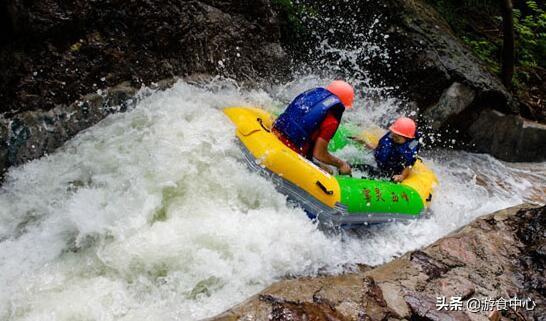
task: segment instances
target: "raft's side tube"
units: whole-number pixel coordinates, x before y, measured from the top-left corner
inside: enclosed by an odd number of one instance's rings
[[[419,217],[424,207],[424,203],[418,193],[413,188],[399,184],[394,184],[389,181],[362,179],[348,177],[338,176],[337,179],[340,185],[342,198],[341,203],[347,206],[347,209],[350,215],[360,215],[370,213],[398,213],[407,218]]]

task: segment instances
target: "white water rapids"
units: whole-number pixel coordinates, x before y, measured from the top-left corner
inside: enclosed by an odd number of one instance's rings
[[[311,275],[321,272],[338,273],[356,263],[379,264],[405,252],[428,244],[480,215],[526,201],[543,202],[546,195],[546,167],[545,163],[509,165],[488,156],[452,151],[436,151],[425,154],[426,161],[436,172],[440,181],[432,202],[433,217],[421,221],[370,228],[360,236],[327,235],[318,229],[299,208],[289,205],[268,181],[247,170],[235,141],[234,128],[222,112],[223,107],[233,105],[260,105],[277,111],[302,88],[322,83],[315,79],[302,83],[288,84],[268,91],[244,91],[227,81],[214,81],[200,87],[179,81],[173,88],[147,96],[133,109],[125,113],[113,115],[77,136],[55,153],[10,170],[0,196],[0,320],[196,320],[217,314],[286,275]],[[383,118],[393,119],[395,108],[387,101],[364,103],[347,114],[347,119],[375,122]]]

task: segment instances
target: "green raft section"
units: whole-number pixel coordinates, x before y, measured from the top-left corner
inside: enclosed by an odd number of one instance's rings
[[[358,129],[350,126],[351,125],[340,125],[338,129],[335,134],[330,141],[328,147],[329,150],[334,152],[343,148],[349,145],[353,145],[358,147],[362,149],[361,145],[352,141],[352,140],[347,137],[359,135]]]
[[[419,217],[425,207],[424,203],[419,194],[412,187],[401,184],[394,183],[388,180],[366,179],[343,176],[336,176],[341,192],[341,203],[346,206],[349,215],[359,215],[375,213],[394,214],[399,214],[398,217],[415,218]],[[349,145],[354,145],[359,148],[364,149],[361,145],[352,141],[347,137],[358,135],[358,129],[345,126],[340,127],[330,142],[329,146],[329,150],[334,151],[341,149]]]
[[[424,210],[424,205],[418,193],[411,187],[400,184],[396,184],[389,181],[374,180],[353,178],[344,176],[337,176],[336,178],[340,186],[341,194],[341,203],[346,206],[349,214],[386,213],[397,213],[401,215],[418,215]]]

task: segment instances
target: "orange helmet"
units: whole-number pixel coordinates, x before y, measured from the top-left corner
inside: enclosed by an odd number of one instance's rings
[[[346,82],[342,80],[336,80],[327,85],[326,89],[338,97],[343,104],[347,109],[351,109],[353,104],[354,98],[354,90],[352,86]]]
[[[402,118],[398,118],[390,127],[389,130],[394,133],[407,138],[415,138],[416,126],[415,122],[411,119],[406,117],[400,117]]]

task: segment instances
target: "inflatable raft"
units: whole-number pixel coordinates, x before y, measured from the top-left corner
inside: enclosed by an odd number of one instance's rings
[[[410,174],[400,185],[386,180],[377,180],[331,175],[286,146],[270,131],[275,117],[262,109],[245,107],[224,108],[224,112],[236,126],[236,135],[240,142],[247,165],[253,170],[269,178],[273,181],[279,191],[283,193],[303,207],[309,215],[316,218],[322,223],[337,226],[347,226],[417,219],[421,217],[431,199],[433,188],[437,181],[434,173],[418,159]],[[348,138],[337,136],[333,141],[335,150],[348,144]]]

